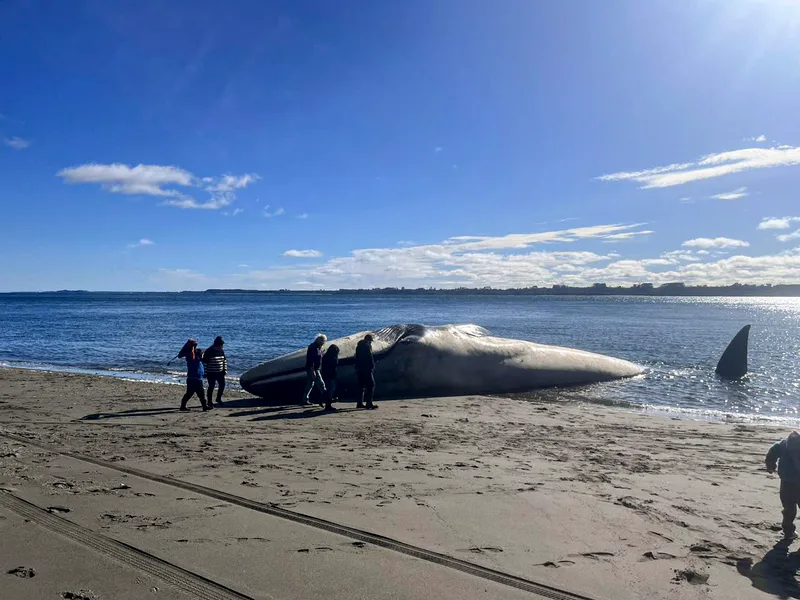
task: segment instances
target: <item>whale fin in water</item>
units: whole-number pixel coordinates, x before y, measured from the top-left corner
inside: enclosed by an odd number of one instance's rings
[[[748,344],[750,325],[746,325],[739,331],[727,347],[722,356],[716,368],[716,372],[720,377],[733,380],[742,378],[747,372],[748,365],[747,364]]]

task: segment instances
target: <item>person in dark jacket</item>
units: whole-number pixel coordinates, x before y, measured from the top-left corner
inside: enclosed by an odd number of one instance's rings
[[[189,399],[196,393],[200,400],[203,412],[208,410],[206,403],[205,394],[203,384],[203,376],[204,372],[202,360],[202,352],[197,346],[197,341],[189,339],[179,354],[179,357],[186,359],[187,368],[186,385],[186,392],[181,401],[180,411],[188,411],[187,404]]]
[[[326,392],[324,396],[325,400],[325,411],[337,411],[332,405],[336,390],[337,375],[336,373],[338,365],[340,348],[333,343],[326,351],[323,356],[321,362],[321,375],[326,387]]]
[[[774,473],[776,469],[780,478],[780,489],[779,494],[783,509],[783,519],[782,526],[785,540],[791,540],[796,538],[796,527],[794,523],[800,501],[800,433],[793,431],[787,438],[776,443],[772,446],[766,456],[766,468],[769,473]]]
[[[357,343],[355,354],[355,368],[358,376],[359,392],[357,408],[362,408],[373,409],[378,408],[373,404],[373,399],[375,383],[373,373],[375,366],[375,362],[371,346],[374,338],[371,334],[367,334],[362,340]]]
[[[225,387],[225,377],[227,373],[227,359],[223,348],[224,342],[222,336],[217,336],[214,341],[213,345],[206,350],[203,355],[203,362],[205,369],[206,378],[208,382],[208,406],[213,408],[212,399],[215,386],[218,386],[216,401],[217,405],[222,405],[222,397]]]
[[[307,348],[305,369],[307,374],[306,383],[302,404],[307,405],[311,405],[310,397],[312,390],[316,387],[319,394],[323,395],[325,392],[325,384],[320,372],[323,351],[322,349],[327,340],[326,336],[320,333],[311,344]]]

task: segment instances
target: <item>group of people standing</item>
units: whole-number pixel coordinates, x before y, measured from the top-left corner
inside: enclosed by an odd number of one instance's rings
[[[221,336],[217,336],[212,345],[203,352],[195,340],[191,339],[186,342],[176,358],[186,358],[187,368],[187,387],[186,392],[181,401],[180,411],[188,411],[187,404],[191,397],[196,394],[200,400],[203,412],[214,408],[212,398],[215,387],[217,388],[216,405],[222,405],[222,397],[225,387],[225,377],[227,373],[227,359],[223,347],[225,342]],[[208,389],[207,400],[203,382],[204,375],[208,382]]]
[[[223,347],[225,342],[221,336],[217,336],[212,346],[203,351],[199,348],[195,339],[189,339],[175,358],[186,358],[187,367],[186,392],[181,400],[180,411],[188,411],[187,404],[193,395],[197,395],[204,411],[215,408],[212,398],[215,387],[217,388],[216,405],[221,406],[227,371],[227,360]],[[307,373],[305,389],[302,400],[302,405],[313,405],[310,398],[313,390],[317,390],[320,399],[319,404],[324,405],[325,411],[336,411],[332,404],[336,398],[337,376],[340,348],[333,343],[323,352],[327,339],[326,334],[319,334],[307,348],[305,368]],[[375,385],[374,375],[375,363],[372,351],[373,335],[368,333],[357,343],[355,354],[355,367],[359,388],[357,408],[373,409],[377,408],[373,401]],[[203,382],[204,376],[208,383],[207,397]]]
[[[340,348],[333,343],[323,352],[323,348],[327,341],[326,334],[318,334],[314,341],[307,347],[305,368],[307,373],[306,384],[302,400],[303,405],[312,405],[310,398],[314,388],[320,395],[321,403],[326,411],[336,411],[332,404],[335,398]],[[368,334],[357,343],[355,354],[355,369],[357,374],[359,390],[357,400],[357,408],[373,409],[377,408],[373,401],[375,383],[374,376],[375,360],[372,352],[373,334]]]

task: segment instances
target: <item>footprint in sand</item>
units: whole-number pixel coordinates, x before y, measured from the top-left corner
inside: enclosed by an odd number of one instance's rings
[[[51,506],[47,508],[47,511],[51,513],[52,514],[60,514],[67,513],[71,512],[71,509],[61,506]]]
[[[77,592],[67,591],[61,592],[61,597],[67,600],[97,600],[98,596],[90,590],[80,590]]]
[[[542,566],[550,568],[559,568],[563,566],[571,566],[575,565],[575,561],[565,560],[560,561],[548,561],[544,563],[537,565],[533,566]]]
[[[649,551],[643,554],[643,560],[665,560],[678,558],[672,554],[661,552]]]
[[[709,579],[709,574],[698,571],[692,568],[675,570],[675,575],[673,579],[673,583],[678,583],[687,582],[694,585],[703,585],[708,583]]]
[[[590,552],[568,555],[574,557],[581,557],[588,558],[596,560],[603,558],[609,558],[615,556],[615,554],[611,552],[599,551],[594,552]]]
[[[498,553],[502,553],[504,549],[497,547],[472,547],[467,549],[458,549],[457,552],[469,552],[475,554]]]

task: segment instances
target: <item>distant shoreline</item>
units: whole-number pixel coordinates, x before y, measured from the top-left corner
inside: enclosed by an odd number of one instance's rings
[[[208,289],[203,291],[153,292],[65,290],[30,292],[0,292],[0,296],[48,295],[71,296],[106,294],[132,295],[137,294],[165,295],[210,294],[285,295],[311,295],[412,296],[557,296],[594,296],[675,297],[800,297],[800,284],[770,285],[757,285],[735,284],[728,286],[691,286],[680,283],[669,283],[657,287],[651,284],[638,284],[627,287],[596,284],[586,287],[562,286],[497,289],[493,288],[389,288],[318,290],[296,290]]]

